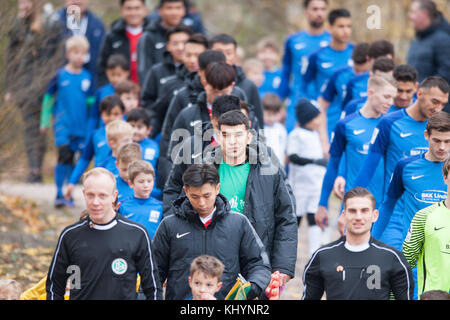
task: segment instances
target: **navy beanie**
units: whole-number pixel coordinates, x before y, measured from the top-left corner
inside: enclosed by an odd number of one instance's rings
[[[296,108],[296,113],[297,119],[299,123],[302,127],[308,123],[312,120],[318,115],[320,114],[320,110],[315,106],[307,99],[305,98],[301,98],[298,102]]]

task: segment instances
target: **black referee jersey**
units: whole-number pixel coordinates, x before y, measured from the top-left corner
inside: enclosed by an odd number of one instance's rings
[[[390,246],[371,237],[368,248],[361,251],[351,251],[346,246],[346,237],[341,237],[340,239],[318,249],[313,255],[305,267],[303,278],[304,288],[303,299],[320,299],[325,291],[328,300],[384,300],[389,299],[391,290],[397,300],[412,300],[414,284],[410,266],[401,252]]]
[[[117,214],[112,221],[104,225],[95,225],[88,217],[64,229],[59,238],[55,252],[49,269],[46,284],[46,292],[48,300],[64,299],[64,296],[67,280],[71,283],[70,296],[71,300],[89,299],[94,300],[129,300],[136,299],[136,281],[138,272],[141,278],[141,286],[147,299],[162,299],[162,290],[159,284],[157,268],[154,262],[150,238],[144,227]]]

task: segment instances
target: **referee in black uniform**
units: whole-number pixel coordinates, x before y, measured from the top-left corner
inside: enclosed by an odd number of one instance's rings
[[[396,300],[411,300],[413,296],[413,289],[414,285],[411,269],[403,254],[399,251],[371,237],[370,233],[372,225],[378,218],[378,212],[375,208],[375,200],[372,194],[365,188],[357,187],[348,191],[344,197],[344,209],[342,213],[346,228],[346,235],[337,240],[318,249],[307,264],[303,275],[304,289],[303,300],[320,299],[325,291],[327,299],[344,300],[386,300],[390,298],[390,292],[392,291]]]
[[[141,286],[147,299],[162,299],[162,289],[159,284],[157,268],[154,261],[149,235],[144,227],[123,217],[115,212],[114,205],[117,195],[114,175],[104,168],[94,168],[83,175],[84,194],[88,216],[79,222],[64,229],[60,235],[48,273],[46,284],[47,300],[64,299],[66,284],[70,283],[70,300],[132,300],[137,298],[136,289],[137,273],[141,278]]]

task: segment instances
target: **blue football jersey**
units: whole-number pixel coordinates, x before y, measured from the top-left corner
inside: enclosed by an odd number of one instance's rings
[[[125,200],[124,200],[119,209],[119,213],[125,217],[142,225],[146,228],[149,235],[152,240],[160,223],[163,215],[162,202],[155,199],[151,197],[147,199],[139,199],[134,196]]]
[[[355,181],[360,169],[369,153],[370,143],[374,130],[383,117],[373,118],[365,118],[359,111],[339,121],[336,127],[330,150],[330,155],[334,157],[340,156],[345,152],[345,167],[344,171],[346,175],[346,192],[354,187]],[[380,202],[382,190],[375,186],[384,177],[383,164],[381,161],[375,170],[374,178],[367,188],[371,191],[377,201],[377,207]]]
[[[344,105],[354,99],[363,98],[367,97],[368,84],[369,76],[370,78],[370,74],[369,72],[365,72],[357,75],[348,80],[347,89],[346,95],[344,99]]]
[[[303,75],[303,88],[306,88],[307,84],[311,84],[314,86],[306,92],[306,97],[312,100],[317,100],[318,97],[329,79],[337,68],[347,66],[353,67],[352,53],[353,51],[354,45],[348,42],[346,49],[338,51],[328,46],[319,49],[310,55],[308,59],[308,65]]]
[[[278,68],[273,71],[264,70],[264,80],[260,87],[258,89],[261,100],[267,93],[271,93],[278,94],[278,90],[280,86],[282,73],[281,68]]]
[[[61,68],[56,75],[51,81],[47,93],[56,97],[55,104],[53,108],[53,130],[55,137],[55,142],[56,146],[68,144],[72,137],[83,138],[85,139],[87,134],[88,108],[87,99],[93,95],[91,83],[91,75],[87,70],[83,69],[80,73],[76,74],[70,72],[65,68]]]

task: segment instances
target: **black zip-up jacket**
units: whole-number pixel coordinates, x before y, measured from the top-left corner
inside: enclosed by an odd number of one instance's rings
[[[166,45],[167,41],[166,34],[167,30],[162,25],[162,21],[160,17],[157,19],[150,22],[146,27],[139,41],[138,46],[138,72],[140,76],[140,83],[143,82],[147,73],[152,67],[158,63],[163,61],[164,57],[164,53],[166,50]]]
[[[181,65],[176,71],[175,75],[172,77],[167,77],[160,86],[159,88],[157,100],[152,104],[148,107],[152,110],[153,115],[152,118],[152,131],[151,135],[154,139],[161,131],[170,103],[174,95],[178,93],[178,90],[184,87],[186,83],[191,81],[197,74],[196,72],[189,72],[184,65]]]
[[[248,160],[251,166],[247,181],[245,196],[244,214],[249,220],[264,244],[270,259],[273,271],[278,270],[294,278],[297,254],[298,230],[296,221],[295,200],[291,187],[282,168],[280,168],[278,160],[269,149],[255,137],[247,149]],[[221,148],[209,145],[193,142],[195,136],[182,145],[191,144],[190,147],[179,151],[179,156],[175,160],[164,188],[163,199],[163,206],[164,216],[171,214],[171,205],[178,196],[183,194],[182,184],[182,175],[189,166],[195,163],[205,163],[214,164],[217,168],[223,159]],[[191,154],[183,154],[186,149],[191,150]]]
[[[305,267],[303,278],[304,288],[303,300],[320,300],[325,291],[328,300],[388,300],[392,289],[396,300],[412,300],[414,288],[411,268],[404,256],[400,251],[371,237],[368,248],[362,251],[352,251],[346,248],[346,237],[341,238],[318,249],[313,255]]]
[[[168,82],[174,80],[177,76],[176,74],[179,69],[181,69],[182,65],[176,66],[173,60],[172,56],[170,52],[166,51],[164,54],[163,61],[153,65],[146,75],[142,87],[141,99],[141,103],[143,107],[150,111],[153,118],[156,114],[153,108],[154,104],[160,96],[160,90],[163,85]]]
[[[46,283],[47,300],[63,300],[67,281],[69,276],[73,275],[74,285],[78,284],[74,269],[79,271],[79,288],[70,288],[70,300],[133,300],[137,299],[136,288],[137,273],[141,278],[141,286],[147,299],[156,300],[162,299],[162,287],[158,278],[158,273],[149,236],[146,230],[143,226],[121,216],[117,214],[113,220],[105,225],[95,225],[88,217],[64,229],[59,238],[57,245],[49,270]]]
[[[260,295],[270,282],[270,264],[264,247],[255,231],[245,216],[231,211],[227,199],[220,194],[216,199],[214,215],[209,226],[205,228],[198,215],[193,209],[187,197],[180,197],[174,204],[174,214],[163,219],[157,230],[152,244],[159,272],[159,278],[161,282],[167,280],[165,300],[184,300],[192,296],[188,283],[190,265],[193,259],[203,254],[207,254],[216,257],[226,266],[222,279],[223,285],[221,290],[216,295],[216,299],[223,300],[234,284],[239,273],[248,281],[251,282],[251,290],[248,297],[250,299]]]
[[[129,61],[131,60],[130,55],[130,44],[126,34],[126,24],[123,18],[120,19],[112,23],[110,32],[108,32],[104,39],[102,47],[100,51],[98,63],[98,79],[99,83],[98,87],[105,86],[108,82],[106,75],[106,71],[107,61],[110,56],[114,54],[121,54]],[[144,80],[145,73],[140,72],[138,68],[138,76],[140,83],[142,78]],[[147,19],[145,18],[143,28],[145,29],[148,23]],[[141,41],[142,41],[143,34],[138,42],[138,48]],[[140,57],[138,52],[138,66]]]

